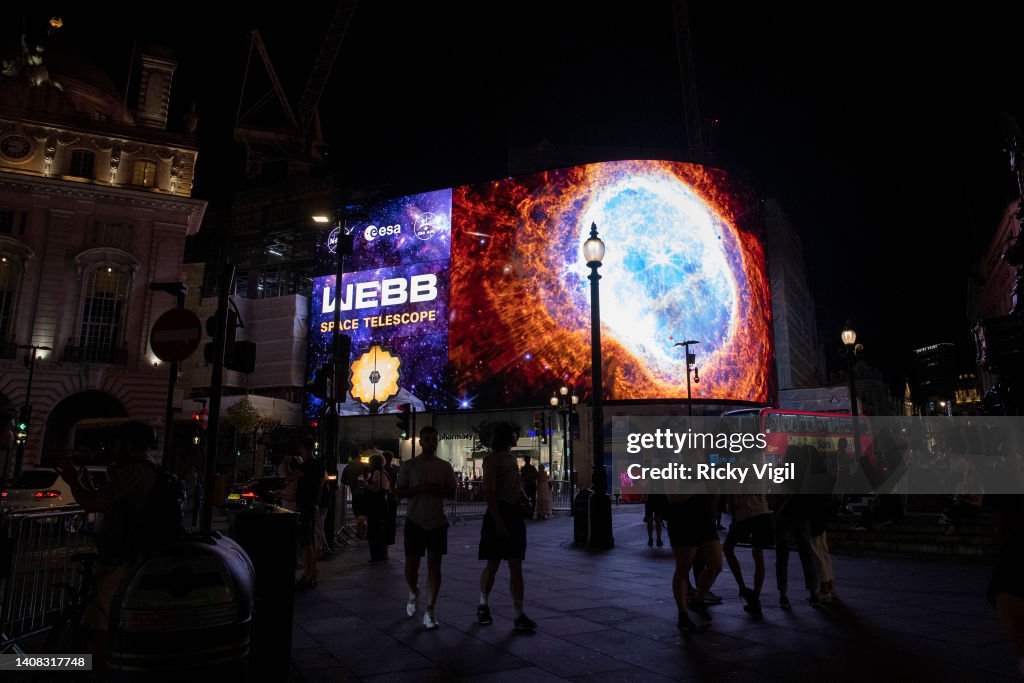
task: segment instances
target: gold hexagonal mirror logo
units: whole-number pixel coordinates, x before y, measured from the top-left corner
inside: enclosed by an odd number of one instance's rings
[[[401,359],[383,347],[374,345],[356,360],[351,365],[351,393],[353,398],[365,404],[373,402],[383,402],[397,394],[399,390]]]

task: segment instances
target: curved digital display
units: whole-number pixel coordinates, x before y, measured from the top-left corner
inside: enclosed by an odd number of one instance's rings
[[[686,364],[677,341],[700,340],[695,350],[701,382],[690,387],[693,398],[769,401],[772,379],[770,290],[753,194],[717,170],[690,164],[661,161],[620,161],[592,164],[392,200],[370,209],[370,221],[351,226],[355,245],[342,280],[342,331],[352,336],[352,360],[376,343],[403,361],[398,393],[377,410],[394,410],[399,403],[412,402],[418,410],[501,407],[544,404],[554,385],[569,384],[586,397],[590,383],[590,273],[580,249],[594,223],[607,247],[599,273],[604,389],[607,400],[686,398]],[[323,277],[315,279],[311,321],[311,374],[324,363],[333,317],[335,258],[325,238],[320,260]],[[348,395],[343,413],[370,410]],[[316,414],[319,402],[314,395],[306,411]]]

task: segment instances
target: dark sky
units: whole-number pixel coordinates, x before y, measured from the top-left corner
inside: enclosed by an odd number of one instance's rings
[[[889,3],[824,11],[822,5],[690,3],[692,35],[702,116],[719,118],[713,142],[715,164],[750,180],[762,196],[780,198],[804,241],[809,277],[828,346],[836,346],[843,320],[852,318],[871,359],[897,379],[910,349],[939,341],[967,342],[966,291],[975,253],[985,246],[1007,196],[1009,178],[1002,148],[1001,112],[1024,115],[1019,39],[1022,12],[973,4],[953,11],[930,3]],[[405,3],[364,0],[354,17],[320,108],[335,167],[355,185],[389,182],[408,190],[426,190],[505,176],[508,143],[529,144],[545,137],[559,144],[685,149],[681,87],[670,1],[603,4],[589,2]],[[180,59],[179,94],[197,96],[203,118],[199,195],[212,197],[225,188],[218,147],[229,138],[251,28],[259,27],[284,85],[297,100],[334,9],[334,2],[285,4],[212,18],[199,3],[148,5],[136,16],[74,4],[65,12],[64,40],[87,43],[104,34],[101,58],[123,82],[133,39],[162,41],[176,49]],[[158,12],[183,8],[188,14],[161,17]]]

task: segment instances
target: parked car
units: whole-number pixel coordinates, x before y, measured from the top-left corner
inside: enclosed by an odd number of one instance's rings
[[[281,477],[264,477],[259,479],[233,485],[226,496],[225,508],[234,509],[249,507],[255,502],[277,503],[277,493],[285,487],[285,479]]]
[[[0,493],[0,503],[5,511],[16,512],[36,512],[73,506],[77,504],[71,492],[70,487],[54,468],[37,468],[23,472],[13,484]],[[107,482],[107,470],[103,467],[85,467],[94,488],[99,489]],[[93,521],[93,515],[83,515],[68,518],[65,522],[65,528],[72,533],[77,532],[86,521]]]

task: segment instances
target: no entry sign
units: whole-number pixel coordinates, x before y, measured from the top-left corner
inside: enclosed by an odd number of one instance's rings
[[[198,348],[202,335],[202,326],[197,316],[188,309],[179,308],[169,310],[160,316],[152,326],[150,337],[150,344],[155,356],[166,362],[177,362],[186,359]]]

